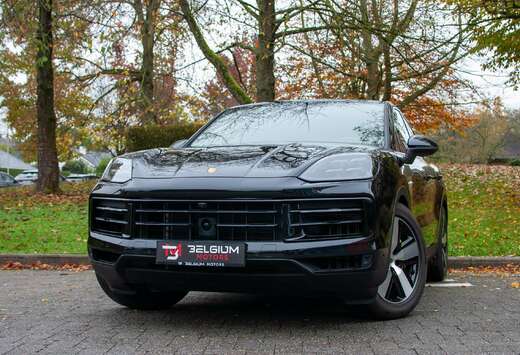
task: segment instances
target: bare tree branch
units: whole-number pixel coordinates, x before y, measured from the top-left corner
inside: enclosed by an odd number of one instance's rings
[[[245,91],[230,73],[227,65],[221,57],[210,48],[203,35],[194,17],[187,0],[180,0],[181,9],[190,29],[199,47],[208,61],[213,65],[222,78],[234,98],[239,102],[243,104],[253,102],[253,100],[249,97]]]

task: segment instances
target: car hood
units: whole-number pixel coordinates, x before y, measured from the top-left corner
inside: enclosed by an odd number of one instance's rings
[[[122,157],[133,159],[133,178],[140,178],[203,177],[278,177],[297,176],[310,165],[321,158],[333,154],[353,152],[371,152],[374,147],[336,145],[330,144],[287,144],[285,145],[216,147],[208,148],[155,149],[127,154]]]

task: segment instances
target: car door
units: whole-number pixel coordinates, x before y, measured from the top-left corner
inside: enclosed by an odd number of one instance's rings
[[[402,168],[404,174],[408,179],[408,184],[411,200],[411,209],[421,228],[426,245],[431,251],[436,244],[437,238],[438,215],[436,209],[437,188],[436,179],[438,173],[436,169],[425,161],[424,157],[416,157],[413,163],[409,164],[404,164]],[[400,152],[405,152],[407,147],[406,144],[408,140],[414,133],[402,114],[398,109],[394,108],[392,116],[394,129],[398,139],[402,142],[396,147]]]

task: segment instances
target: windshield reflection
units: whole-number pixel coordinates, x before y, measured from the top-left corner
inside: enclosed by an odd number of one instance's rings
[[[278,102],[239,107],[227,110],[202,131],[200,135],[191,143],[191,147],[239,146],[248,145],[275,145],[295,143],[317,144],[319,143],[352,144],[376,146],[382,146],[384,135],[384,107],[383,103],[347,101],[315,102]]]

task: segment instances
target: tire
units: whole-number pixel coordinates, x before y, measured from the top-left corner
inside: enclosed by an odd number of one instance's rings
[[[146,290],[137,290],[133,293],[119,293],[112,291],[105,280],[101,276],[96,273],[96,277],[99,284],[108,297],[117,303],[132,309],[143,310],[157,310],[170,308],[181,300],[187,295],[188,291],[158,292],[153,292]]]
[[[439,228],[440,234],[436,252],[430,263],[428,273],[428,280],[431,281],[438,282],[442,281],[446,278],[448,269],[448,238],[447,225],[448,221],[447,216],[447,211],[444,205],[441,209],[439,224]]]
[[[377,296],[372,303],[368,305],[369,312],[375,319],[394,319],[406,316],[416,307],[423,293],[427,275],[427,260],[425,246],[420,227],[409,209],[401,204],[397,204],[392,229],[392,236],[390,244],[390,256],[387,277],[378,288]]]

